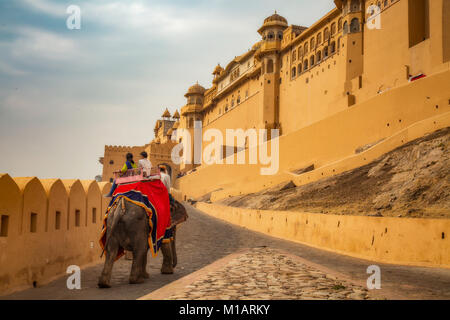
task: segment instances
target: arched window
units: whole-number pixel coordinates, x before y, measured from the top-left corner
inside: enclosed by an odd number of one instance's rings
[[[294,66],[291,71],[291,78],[295,78],[296,76],[296,67]]]
[[[315,48],[315,38],[313,38],[310,40],[310,44],[311,50],[314,50]]]
[[[298,49],[298,54],[299,60],[303,55],[303,48],[301,45]]]
[[[387,7],[388,5],[388,0],[384,0],[384,7]]]
[[[328,46],[326,46],[323,51],[323,54],[324,58],[328,57],[329,55],[329,51]]]
[[[297,67],[298,75],[300,75],[302,71],[302,65],[300,62]]]
[[[297,55],[296,56],[297,51],[295,49],[292,53],[292,60],[293,62],[296,61]]]
[[[310,66],[313,67],[315,62],[315,58],[314,55],[310,57]]]
[[[308,48],[308,42],[306,42],[304,46],[304,54],[306,55],[307,54],[309,49]]]
[[[343,25],[343,33],[346,34],[349,32],[348,22],[346,20]]]
[[[343,23],[342,25],[343,21],[342,18],[339,18],[338,23],[338,31],[342,31]]]
[[[271,60],[270,58],[267,62],[267,73],[273,73],[274,66],[272,58]]]
[[[196,104],[202,104],[202,100],[199,96],[196,100]]]
[[[335,53],[336,49],[336,43],[333,41],[331,44],[331,54]]]
[[[331,35],[334,35],[336,32],[336,23],[332,23],[331,28]]]
[[[360,6],[360,0],[352,0],[351,2],[351,6],[350,8],[351,12],[356,12],[360,11],[361,7]]]
[[[322,33],[319,33],[317,36],[317,46],[319,46],[322,42]]]
[[[283,32],[279,31],[278,34],[278,39],[281,40],[283,39]]]
[[[330,33],[328,28],[325,28],[324,33],[324,41],[328,41],[330,37]]]
[[[355,19],[352,19],[350,27],[350,32],[352,33],[359,32],[360,30],[359,19],[357,18],[353,18]]]
[[[274,40],[274,34],[271,30],[268,34],[268,39],[270,40]]]
[[[308,59],[304,60],[304,70],[305,72],[308,68],[308,60],[306,60]]]
[[[318,63],[322,60],[322,56],[321,51],[318,51],[316,55],[317,57],[317,63]]]

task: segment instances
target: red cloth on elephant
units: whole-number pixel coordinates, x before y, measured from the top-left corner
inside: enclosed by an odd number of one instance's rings
[[[171,225],[170,204],[168,192],[160,180],[144,181],[146,180],[133,183],[119,185],[114,192],[113,197],[105,215],[103,222],[103,228],[100,243],[103,250],[106,242],[106,223],[108,215],[111,209],[115,207],[116,203],[122,198],[144,208],[149,216],[150,232],[148,241],[153,257],[157,254],[165,235],[166,231]],[[123,255],[123,249],[120,249],[117,259]],[[152,227],[156,224],[156,230]]]

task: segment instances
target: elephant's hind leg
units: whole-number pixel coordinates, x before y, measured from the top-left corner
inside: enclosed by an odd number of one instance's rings
[[[101,275],[99,279],[98,286],[100,288],[111,288],[110,281],[113,267],[115,259],[117,255],[119,249],[119,245],[117,241],[117,240],[112,237],[111,237],[105,249],[106,253],[106,257],[104,267]]]
[[[173,268],[173,260],[171,244],[170,242],[163,242],[161,246],[161,250],[163,255],[163,262],[161,270],[162,275],[163,274],[172,274],[174,273]]]
[[[129,281],[130,284],[137,284],[142,283],[144,282],[143,269],[143,265],[146,260],[147,256],[147,249],[145,241],[144,244],[139,244],[134,248],[133,253],[133,259],[130,276]]]

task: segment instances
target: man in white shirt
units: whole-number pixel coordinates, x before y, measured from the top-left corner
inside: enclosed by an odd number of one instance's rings
[[[138,168],[143,168],[144,174],[144,176],[150,176],[152,165],[149,159],[148,160],[148,155],[145,151],[140,154],[142,157],[143,158],[138,161]]]
[[[160,169],[161,180],[162,182],[165,186],[170,196],[171,181],[170,177],[166,172],[166,168],[163,166],[161,166]]]

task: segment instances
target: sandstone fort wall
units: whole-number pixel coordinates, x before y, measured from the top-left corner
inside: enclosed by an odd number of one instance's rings
[[[75,265],[82,267],[100,261],[101,250],[99,244],[99,239],[102,226],[102,219],[109,200],[104,198],[100,195],[109,191],[111,184],[93,181],[65,180],[56,179],[40,180],[36,177],[24,178],[12,178],[7,174],[0,174],[0,227],[1,231],[0,242],[0,295],[18,289],[42,285],[56,277],[65,274],[68,266]]]

